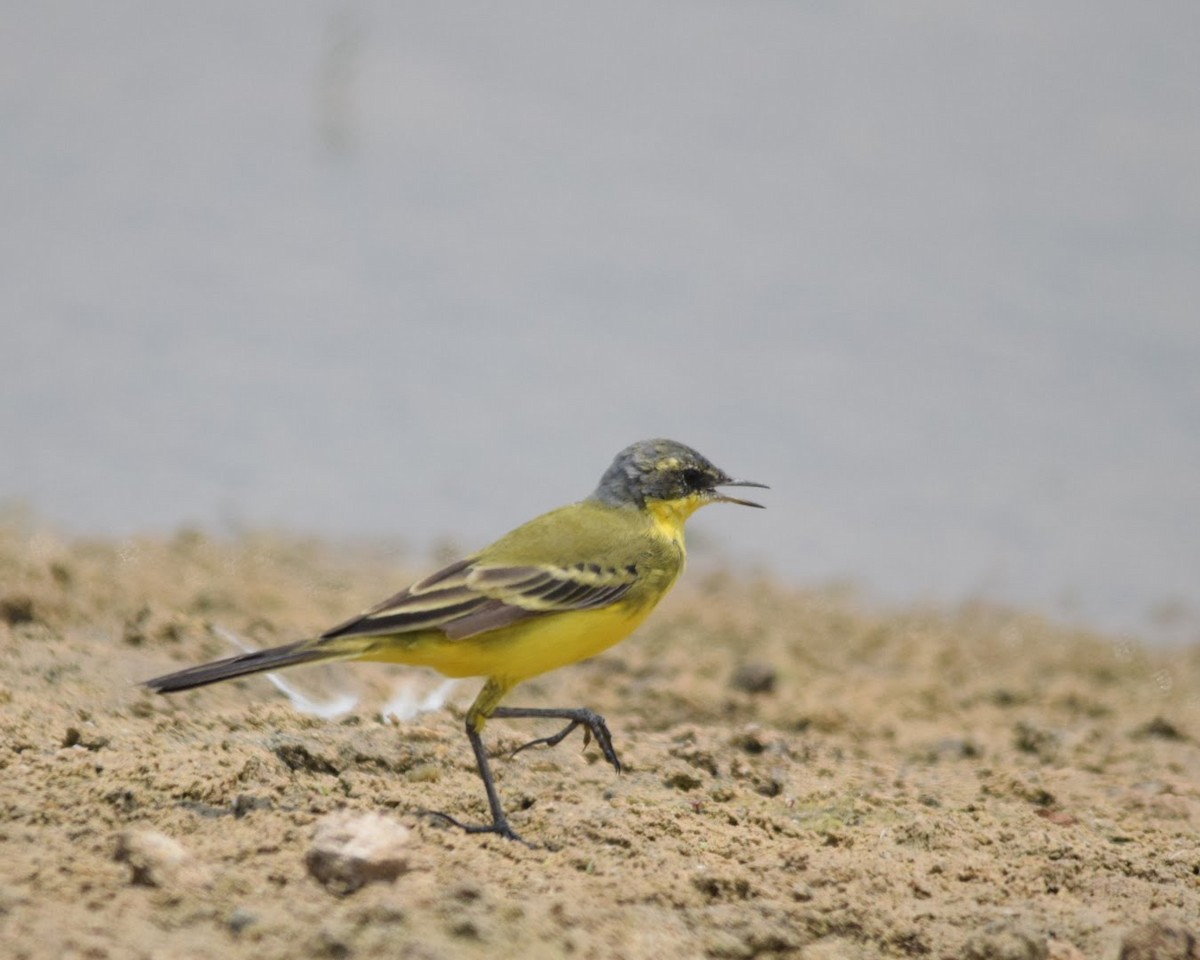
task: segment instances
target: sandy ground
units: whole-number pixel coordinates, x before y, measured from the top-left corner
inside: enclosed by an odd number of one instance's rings
[[[1200,932],[1200,648],[1155,652],[1131,640],[1066,631],[1027,616],[986,609],[880,616],[857,612],[852,598],[712,575],[692,574],[635,637],[601,657],[523,686],[510,703],[535,706],[590,705],[606,715],[627,770],[619,777],[577,733],[556,748],[508,752],[558,725],[497,720],[486,733],[513,826],[537,847],[462,833],[420,813],[432,808],[477,821],[487,810],[460,723],[476,684],[466,680],[452,706],[397,725],[379,714],[405,672],[371,664],[291,671],[298,685],[356,687],[361,702],[338,720],[302,715],[262,676],[166,698],[146,693],[134,681],[231,652],[214,625],[266,646],[319,630],[401,587],[413,572],[392,553],[257,536],[222,544],[195,533],[120,543],[65,541],[14,523],[0,534],[0,952],[11,958],[748,957],[1140,958],[1200,956],[1191,938]],[[408,829],[388,876],[352,892],[317,881],[305,863],[317,823],[338,810],[379,813]]]

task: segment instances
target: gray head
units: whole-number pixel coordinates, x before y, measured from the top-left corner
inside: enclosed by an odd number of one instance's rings
[[[620,452],[603,476],[592,498],[614,505],[632,505],[643,507],[650,500],[667,501],[692,500],[695,507],[705,502],[728,502],[757,507],[761,504],[728,496],[717,491],[720,486],[766,487],[760,483],[733,479],[692,448],[669,439],[651,439],[635,443]]]

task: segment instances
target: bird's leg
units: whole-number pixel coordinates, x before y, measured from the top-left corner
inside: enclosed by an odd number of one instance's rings
[[[480,776],[483,781],[492,819],[490,824],[467,824],[441,811],[426,811],[470,834],[493,833],[511,840],[526,843],[512,828],[504,812],[480,732],[489,718],[514,719],[561,719],[569,722],[556,734],[530,741],[514,750],[514,754],[534,745],[555,746],[578,727],[584,727],[584,746],[594,737],[606,760],[620,773],[622,766],[613,747],[611,734],[603,717],[589,708],[535,708],[501,707],[497,704],[513,685],[491,677],[468,711],[465,722],[465,731],[472,748]]]
[[[465,722],[465,730],[472,748],[480,776],[483,781],[492,818],[492,824],[467,824],[441,811],[426,811],[471,834],[492,833],[522,843],[526,843],[511,827],[504,812],[480,733],[486,719],[496,711],[495,703],[509,690],[509,685],[503,685],[494,680],[489,680],[468,711]]]
[[[490,767],[480,734],[474,727],[472,719],[469,715],[465,727],[475,756],[478,770],[483,781],[492,818],[492,824],[467,824],[441,811],[429,811],[429,813],[448,822],[470,834],[491,833],[522,843],[527,843],[511,827],[504,812]]]
[[[516,748],[513,755],[529,747],[538,745],[555,746],[578,727],[584,726],[584,747],[594,737],[605,758],[619,774],[622,770],[622,766],[613,746],[611,734],[603,716],[588,708],[536,708],[498,707],[492,712],[491,717],[508,719],[553,718],[568,720],[568,725],[556,734],[532,740]]]

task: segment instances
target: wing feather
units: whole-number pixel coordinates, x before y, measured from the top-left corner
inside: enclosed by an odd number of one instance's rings
[[[403,634],[438,630],[452,640],[460,640],[549,613],[600,608],[621,600],[638,581],[637,567],[604,567],[590,562],[566,566],[515,565],[493,566],[480,563],[477,558],[467,558],[440,570],[355,617],[322,634],[322,639]]]

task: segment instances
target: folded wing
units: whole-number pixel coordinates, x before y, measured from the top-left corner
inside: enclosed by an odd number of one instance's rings
[[[452,640],[461,640],[548,613],[600,608],[621,600],[638,581],[637,566],[608,567],[592,563],[581,563],[568,566],[542,565],[485,565],[470,557],[449,566],[416,583],[360,615],[327,631],[321,639],[403,634],[437,629]]]

